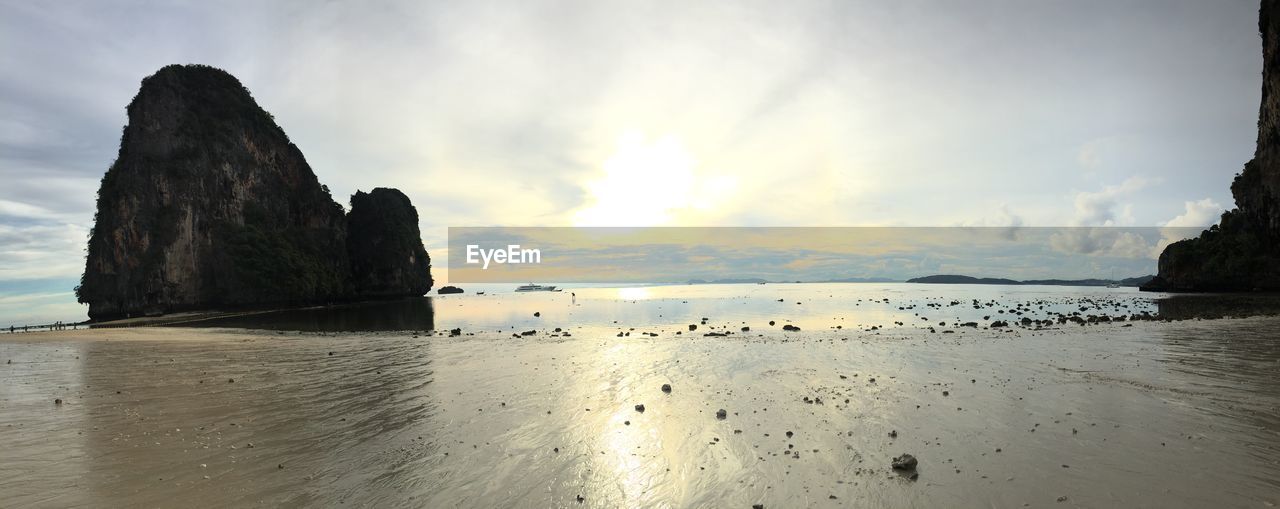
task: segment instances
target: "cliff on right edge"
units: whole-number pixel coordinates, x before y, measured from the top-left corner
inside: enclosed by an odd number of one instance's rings
[[[1159,257],[1158,276],[1141,289],[1152,291],[1225,291],[1280,290],[1280,0],[1262,0],[1259,25],[1263,50],[1263,78],[1255,155],[1235,178],[1231,186],[1236,208],[1223,214],[1220,222],[1197,237],[1169,245]]]

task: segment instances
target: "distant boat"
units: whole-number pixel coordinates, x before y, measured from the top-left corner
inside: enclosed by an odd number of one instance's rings
[[[526,285],[523,285],[516,288],[515,291],[518,292],[553,291],[557,291],[555,286],[546,286],[534,284],[530,284]]]
[[[1107,288],[1113,288],[1111,289],[1119,288],[1122,286],[1118,283],[1114,282],[1107,284]]]

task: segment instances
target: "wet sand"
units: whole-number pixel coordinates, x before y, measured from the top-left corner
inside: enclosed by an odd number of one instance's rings
[[[1280,318],[1259,318],[1066,326],[1039,331],[966,329],[940,335],[917,329],[805,331],[791,334],[753,322],[752,331],[724,338],[675,333],[675,327],[571,329],[573,337],[555,337],[549,328],[517,339],[499,331],[454,337],[398,332],[336,334],[185,328],[98,329],[0,337],[0,496],[6,507],[162,506],[659,507],[1150,507],[1270,507],[1280,502]],[[890,459],[905,452],[919,459],[916,481],[890,469]]]

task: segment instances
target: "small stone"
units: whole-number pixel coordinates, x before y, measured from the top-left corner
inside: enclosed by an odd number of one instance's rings
[[[662,392],[666,393],[670,393],[672,392],[672,388],[670,384],[663,384],[661,387]]]
[[[634,406],[635,411],[643,413],[645,410],[645,405],[641,404],[638,404]]]
[[[63,403],[63,402],[60,398],[56,398],[54,402],[56,406],[57,405],[62,405]]]
[[[716,418],[722,420],[726,419],[727,417],[727,411],[723,409],[719,409],[716,413]]]
[[[278,469],[283,469],[285,468],[283,464],[278,464]]]
[[[889,432],[888,435],[890,438],[897,438],[898,434],[897,434],[896,430],[893,430]]]
[[[910,454],[905,454],[905,453],[900,456],[893,458],[891,463],[891,467],[896,470],[914,470],[918,464],[918,460]]]
[[[228,383],[233,383],[235,382],[234,378],[229,378],[228,381]]]
[[[540,312],[536,312],[532,315],[535,317],[541,317]]]

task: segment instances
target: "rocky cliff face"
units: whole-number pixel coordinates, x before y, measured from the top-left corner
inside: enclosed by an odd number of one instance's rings
[[[99,320],[191,309],[332,302],[353,297],[352,269],[347,256],[347,220],[342,209],[319,182],[300,151],[236,78],[216,68],[195,65],[172,65],[145,79],[128,109],[128,124],[124,130],[117,159],[102,179],[84,274],[77,292],[80,302],[89,304],[89,318]]]
[[[1203,291],[1280,290],[1280,0],[1262,0],[1259,25],[1263,45],[1263,79],[1257,143],[1254,157],[1235,178],[1231,187],[1237,208],[1224,214],[1219,224],[1202,233],[1200,237],[1171,244],[1159,257],[1159,276],[1141,288],[1156,291]]]
[[[351,197],[351,209],[348,219],[347,249],[351,264],[355,291],[360,297],[377,298],[425,294],[433,284],[430,272],[430,261],[421,241],[417,212],[407,196],[398,190],[389,188],[375,188],[370,193],[358,192]]]

